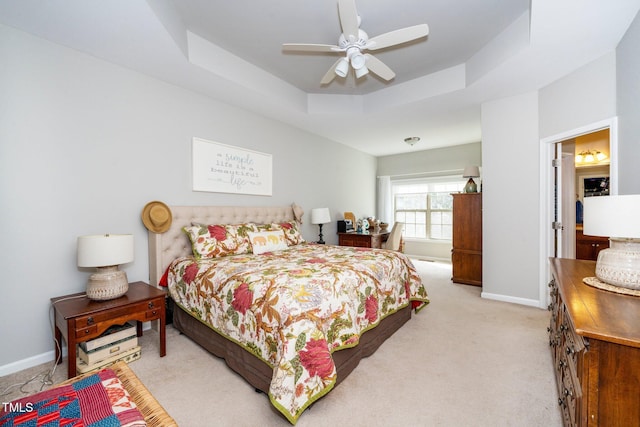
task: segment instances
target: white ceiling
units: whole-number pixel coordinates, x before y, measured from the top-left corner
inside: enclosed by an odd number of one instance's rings
[[[640,8],[639,0],[560,0],[356,0],[362,28],[372,37],[392,30],[423,23],[430,25],[429,37],[373,53],[398,75],[390,83],[369,75],[357,81],[351,76],[321,87],[320,80],[338,57],[332,54],[284,53],[282,43],[336,44],[340,31],[337,0],[307,1],[291,0],[0,0],[0,22],[58,43],[286,123],[377,156],[481,141],[480,104],[486,101],[538,89],[614,49]],[[402,141],[409,136],[419,136],[422,140],[411,148]]]

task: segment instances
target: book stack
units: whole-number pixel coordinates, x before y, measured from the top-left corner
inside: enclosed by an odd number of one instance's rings
[[[121,360],[129,362],[139,359],[141,355],[141,348],[138,344],[138,339],[135,325],[128,322],[123,325],[114,325],[109,328],[100,336],[94,339],[78,344],[76,363],[78,373],[85,373],[95,371],[103,368]]]

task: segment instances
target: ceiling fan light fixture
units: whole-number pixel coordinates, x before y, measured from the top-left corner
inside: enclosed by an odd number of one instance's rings
[[[360,78],[368,74],[369,72],[368,68],[365,66],[355,70],[355,72],[356,78]]]
[[[355,70],[358,70],[365,66],[366,59],[364,55],[358,50],[356,50],[356,52],[350,55],[349,54],[351,65]]]
[[[346,58],[342,58],[338,64],[335,69],[335,73],[340,77],[346,77],[347,74],[349,69],[349,63],[347,59]]]
[[[371,73],[387,82],[395,79],[395,73],[385,64],[366,51],[371,51],[393,47],[426,37],[429,33],[429,28],[427,24],[421,24],[402,28],[384,33],[370,39],[367,33],[360,28],[361,19],[356,9],[355,0],[338,0],[338,11],[339,21],[342,31],[339,37],[337,45],[300,43],[283,43],[283,49],[287,51],[299,52],[300,51],[333,53],[342,52],[346,53],[344,60],[338,60],[325,74],[320,82],[322,85],[330,83],[334,74],[341,77],[346,77],[349,72],[349,67],[353,68],[358,77]]]

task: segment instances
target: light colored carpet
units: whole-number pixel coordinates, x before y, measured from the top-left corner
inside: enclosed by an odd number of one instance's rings
[[[415,264],[428,290],[431,303],[384,343],[373,356],[363,360],[355,371],[329,394],[317,402],[300,417],[297,426],[332,426],[346,424],[357,426],[562,426],[546,330],[549,320],[549,312],[535,308],[481,299],[478,287],[450,283],[451,265],[415,260]],[[258,393],[221,360],[214,357],[169,326],[167,330],[167,357],[159,358],[157,332],[147,330],[141,340],[143,347],[142,358],[129,365],[180,426],[286,426],[290,424],[272,408],[267,396]],[[0,392],[9,384],[24,380],[49,367],[44,365],[0,379]],[[55,377],[56,383],[65,379],[66,368],[60,364]],[[1,397],[4,402],[20,396],[15,394]]]

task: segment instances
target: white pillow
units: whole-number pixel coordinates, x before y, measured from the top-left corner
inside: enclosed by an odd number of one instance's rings
[[[283,230],[273,230],[275,231],[248,232],[249,240],[251,244],[253,253],[256,254],[264,254],[262,253],[286,249],[289,248],[288,247]]]

